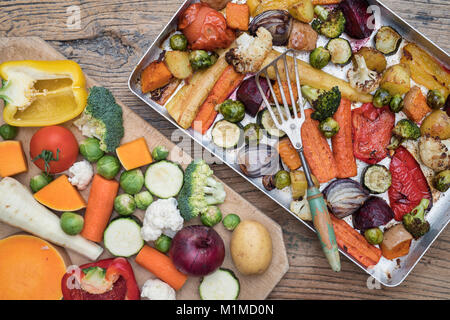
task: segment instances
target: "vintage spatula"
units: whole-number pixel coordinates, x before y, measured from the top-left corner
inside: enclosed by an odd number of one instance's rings
[[[332,269],[337,272],[340,271],[340,257],[334,231],[323,195],[314,184],[311,177],[311,173],[307,162],[304,156],[301,135],[301,127],[305,119],[305,115],[303,107],[303,100],[301,95],[298,65],[296,57],[298,52],[290,48],[256,74],[256,82],[268,110],[277,128],[285,132],[291,141],[294,148],[298,150],[307,182],[308,186],[307,193],[307,198],[315,227],[324,252]],[[271,67],[274,70],[279,87],[284,107],[284,113],[283,113],[273,88],[272,81],[270,80],[268,71]],[[261,86],[260,81],[267,81],[274,103],[280,116],[280,120],[275,116],[266,94]],[[289,69],[287,59],[289,52],[293,55],[295,74],[295,81],[291,82]],[[290,110],[282,84],[282,80],[287,82],[289,91],[292,110]],[[292,87],[295,82],[299,100],[295,101]],[[285,77],[282,79],[279,68],[280,64],[284,71]]]

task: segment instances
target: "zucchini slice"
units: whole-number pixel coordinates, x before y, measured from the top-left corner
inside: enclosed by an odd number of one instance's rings
[[[199,293],[202,300],[237,300],[240,290],[240,284],[238,279],[232,271],[228,269],[220,268],[211,274],[204,277],[201,281],[199,288]]]
[[[241,125],[236,123],[232,123],[226,120],[221,120],[216,122],[211,132],[212,136],[212,140],[215,145],[224,149],[229,149],[238,147],[242,143],[243,137],[243,130]]]
[[[104,232],[104,244],[108,251],[114,256],[129,257],[138,253],[144,245],[144,241],[141,235],[141,226],[133,217],[122,217],[114,220],[110,223]]]
[[[257,124],[265,131],[266,135],[270,138],[280,138],[285,136],[286,134],[284,131],[277,129],[268,109],[267,108],[262,110],[257,114]],[[280,117],[277,108],[273,106],[272,110],[277,118],[280,119]]]
[[[348,40],[341,38],[334,38],[336,39],[331,39],[326,46],[326,49],[330,52],[331,56],[331,61],[335,64],[343,65],[348,64],[352,56],[352,49],[350,44]]]
[[[259,125],[255,123],[248,123],[244,128],[244,134],[245,142],[248,144],[259,144],[260,141],[262,137],[262,131]]]
[[[152,164],[147,168],[145,175],[145,180],[144,182],[146,187],[151,193],[159,198],[165,199],[169,198],[174,197],[179,193],[182,187],[183,183],[183,178],[184,174],[183,171],[179,165],[173,162],[167,160],[163,160]]]
[[[378,31],[375,37],[375,45],[376,49],[386,55],[390,55],[395,54],[398,50],[402,41],[402,37],[396,30],[391,27],[387,26],[382,26]]]
[[[390,171],[384,166],[379,164],[375,164],[369,166],[365,168],[362,174],[362,184],[370,193],[375,194],[379,194],[383,193],[387,191],[391,185],[392,179]]]

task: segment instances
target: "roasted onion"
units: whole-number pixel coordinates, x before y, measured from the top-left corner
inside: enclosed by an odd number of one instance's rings
[[[273,45],[280,46],[286,45],[287,43],[292,29],[293,21],[292,17],[287,11],[279,10],[268,10],[256,16],[252,21],[249,27],[249,31],[251,35],[255,36],[257,31],[260,27],[264,27],[266,29],[272,34],[273,40]]]
[[[327,201],[329,207],[332,212],[335,216],[339,218],[343,218],[354,213],[354,212],[358,210],[367,199],[369,194],[359,183],[353,180],[349,179],[337,179],[329,184],[324,190],[324,195]]]

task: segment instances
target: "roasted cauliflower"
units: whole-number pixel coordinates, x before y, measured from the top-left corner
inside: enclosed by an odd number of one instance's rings
[[[447,146],[445,145],[443,141],[436,137],[427,136],[420,137],[418,145],[419,149],[419,155],[423,163],[423,164],[437,172],[445,170],[450,169],[450,153]]]
[[[350,68],[347,74],[350,84],[353,87],[359,91],[365,93],[369,93],[373,91],[378,87],[381,80],[381,75],[376,72],[369,69],[366,64],[364,57],[360,55],[355,55],[353,68]]]

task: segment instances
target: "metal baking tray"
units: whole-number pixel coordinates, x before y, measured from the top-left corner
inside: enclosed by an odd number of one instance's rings
[[[215,147],[211,140],[210,129],[204,136],[190,129],[184,130],[172,119],[165,108],[151,100],[148,94],[143,94],[140,89],[139,78],[142,70],[154,60],[158,58],[163,49],[167,47],[168,38],[176,31],[179,14],[191,4],[199,0],[186,0],[177,11],[172,18],[141,59],[129,77],[129,87],[132,92],[148,105],[222,161],[291,214],[307,227],[315,232],[313,225],[298,218],[289,208],[291,197],[290,193],[280,190],[265,191],[260,178],[253,179],[244,175],[235,161],[236,151],[227,152]],[[399,285],[407,276],[450,221],[450,190],[436,202],[427,217],[432,229],[418,241],[414,241],[408,255],[394,261],[388,260],[382,257],[379,263],[374,268],[366,268],[348,254],[341,250],[340,252],[385,286],[392,287]],[[379,15],[375,14],[376,25],[389,25],[393,27],[408,41],[414,42],[426,49],[429,53],[439,60],[445,65],[450,66],[450,56],[443,50],[423,35],[388,8],[377,0],[368,0],[369,4],[379,7]],[[322,70],[345,79],[346,71],[349,66],[342,68],[330,64]],[[395,63],[399,58],[398,54],[387,58],[389,64]],[[362,170],[365,165],[358,161],[358,176],[354,179],[358,180]],[[247,115],[242,124],[255,120]],[[388,165],[390,160],[384,159],[381,164]],[[308,61],[306,52],[302,59]],[[318,45],[325,45],[319,40]],[[387,194],[382,195],[387,200]],[[322,184],[322,191],[326,184]],[[272,143],[267,139],[266,143]],[[220,119],[220,114],[216,121]]]

